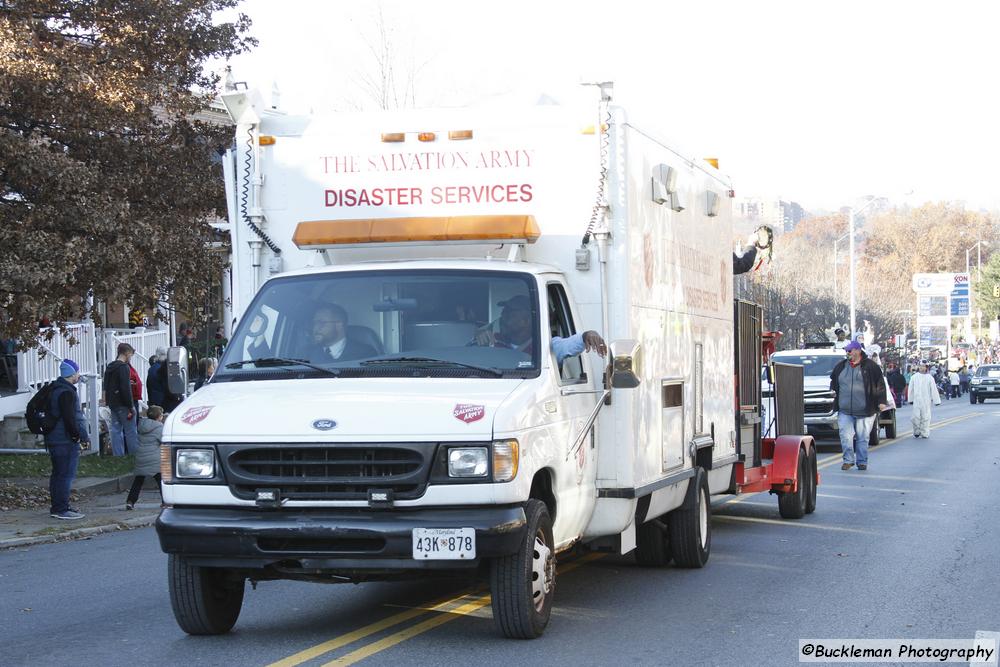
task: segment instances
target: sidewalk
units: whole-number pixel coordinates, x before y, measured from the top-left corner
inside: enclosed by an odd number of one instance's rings
[[[0,549],[25,546],[68,539],[78,539],[105,532],[137,528],[152,525],[160,512],[160,499],[155,480],[148,479],[134,510],[125,511],[125,499],[133,477],[129,475],[116,478],[104,478],[84,477],[73,482],[72,506],[86,515],[84,519],[69,521],[49,517],[47,478],[11,480],[19,486],[33,489],[46,500],[44,505],[28,509],[11,509],[0,512]]]

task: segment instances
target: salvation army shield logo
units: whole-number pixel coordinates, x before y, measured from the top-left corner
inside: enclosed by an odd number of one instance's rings
[[[456,404],[453,411],[453,416],[457,419],[466,423],[470,423],[482,419],[485,413],[485,408],[483,405],[463,404]]]
[[[202,406],[190,408],[181,416],[181,421],[189,425],[194,425],[205,419],[210,413],[214,406]]]

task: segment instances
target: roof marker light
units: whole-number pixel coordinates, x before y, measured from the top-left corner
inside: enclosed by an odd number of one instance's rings
[[[473,130],[459,130],[457,131],[449,131],[448,136],[449,140],[468,140],[473,138]]]
[[[432,142],[436,140],[436,134],[433,132],[422,132],[418,134],[418,140],[421,142]]]
[[[262,146],[267,146],[276,144],[276,137],[269,135],[260,135],[258,138],[258,144]]]
[[[381,141],[388,143],[405,142],[405,133],[400,132],[398,133],[381,133]]]

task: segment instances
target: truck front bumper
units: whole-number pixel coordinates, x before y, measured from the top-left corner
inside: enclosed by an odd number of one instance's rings
[[[408,509],[377,509],[328,511],[207,508],[164,508],[155,524],[163,552],[182,556],[193,565],[255,569],[279,566],[314,572],[394,572],[411,570],[460,569],[476,567],[481,559],[514,554],[521,544],[527,527],[523,506]],[[413,528],[474,528],[476,535],[476,560],[416,560],[412,558],[412,532]]]
[[[838,417],[837,413],[829,413],[831,414],[809,415],[804,415],[804,421],[807,427],[813,427],[834,429],[834,430],[838,429]]]

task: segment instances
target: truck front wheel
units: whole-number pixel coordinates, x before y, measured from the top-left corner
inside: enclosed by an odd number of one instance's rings
[[[531,499],[525,505],[527,529],[519,550],[513,555],[496,558],[492,561],[490,582],[494,620],[501,633],[508,638],[533,639],[542,634],[550,618],[555,584],[555,555],[551,521],[546,505],[539,500]]]
[[[711,510],[707,477],[703,469],[699,467],[691,480],[684,505],[669,513],[667,523],[669,530],[669,541],[673,558],[677,566],[687,568],[703,568],[709,559],[711,544]]]
[[[205,635],[224,634],[234,626],[241,610],[245,588],[245,579],[233,576],[227,569],[202,567],[190,565],[182,557],[171,554],[168,563],[170,600],[175,618],[182,630],[191,635]]]

